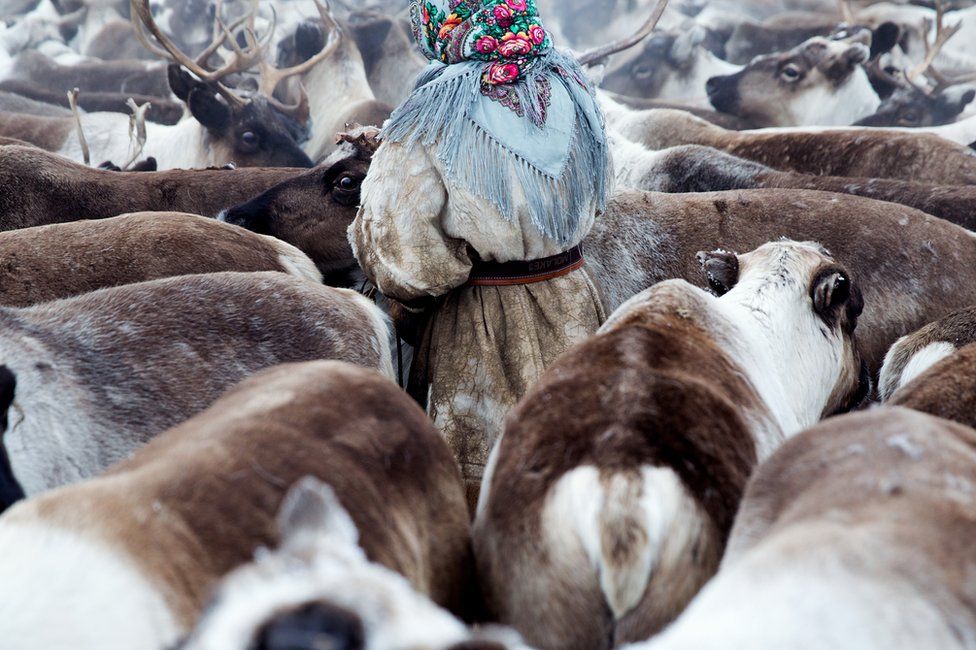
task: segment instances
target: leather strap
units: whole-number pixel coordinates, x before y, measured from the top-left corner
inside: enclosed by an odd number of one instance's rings
[[[582,267],[585,262],[581,246],[578,245],[568,250],[549,257],[532,260],[500,263],[490,262],[479,262],[474,265],[467,284],[475,286],[507,286],[537,283],[566,275]]]

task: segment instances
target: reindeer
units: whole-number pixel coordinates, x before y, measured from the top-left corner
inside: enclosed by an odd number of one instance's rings
[[[976,432],[965,426],[902,408],[883,408],[829,420],[793,438],[758,470],[746,491],[720,571],[669,629],[653,640],[628,647],[633,650],[856,648],[863,650],[933,647],[962,650],[976,638],[976,623],[968,572],[976,557],[969,541],[976,532],[976,510],[971,490],[976,478]]]
[[[0,231],[88,219],[103,219],[130,212],[155,211],[172,211],[210,216],[301,173],[301,168],[255,168],[188,170],[171,170],[149,174],[130,172],[111,172],[90,168],[37,148],[11,145],[0,148],[0,186],[11,189],[0,194]]]
[[[233,162],[241,166],[277,166],[312,167],[311,161],[297,145],[302,133],[301,123],[307,116],[307,102],[287,106],[267,94],[259,93],[245,100],[222,83],[227,76],[246,70],[262,59],[262,70],[266,76],[274,70],[263,61],[263,46],[256,46],[243,51],[231,37],[235,52],[231,60],[215,70],[207,70],[203,63],[227,41],[228,29],[216,18],[215,23],[223,30],[196,61],[183,54],[155,23],[146,0],[130,0],[133,22],[139,36],[151,50],[171,59],[174,64],[168,67],[169,84],[175,95],[187,105],[192,115],[172,126],[148,124],[144,154],[155,158],[161,170],[179,167],[203,167]],[[73,121],[14,115],[0,121],[0,134],[20,138],[79,161],[84,159],[81,145],[75,135]],[[116,113],[89,113],[81,117],[81,129],[97,159],[114,161],[127,160],[131,155],[127,117]],[[154,45],[143,32],[144,27],[158,44]]]
[[[71,117],[71,110],[45,102],[31,99],[18,93],[3,90],[7,82],[0,82],[0,114],[13,113],[28,113],[40,116],[55,117]]]
[[[471,579],[469,525],[459,472],[444,442],[416,404],[380,374],[336,361],[283,365],[254,376],[229,391],[205,411],[166,432],[102,476],[19,503],[0,519],[0,579],[20,596],[0,609],[0,630],[8,647],[168,648],[191,631],[222,575],[249,561],[258,549],[273,545],[280,532],[290,549],[316,549],[319,522],[339,523],[343,544],[327,544],[343,557],[356,556],[368,578],[371,572],[361,555],[408,580],[412,588],[443,606],[461,608],[464,585]],[[328,503],[302,483],[286,498],[288,488],[308,475],[330,485]],[[276,595],[266,592],[250,606],[256,609]],[[62,613],[58,625],[47,625],[52,609]],[[311,621],[324,609],[310,608]],[[359,530],[359,545],[347,540]],[[322,534],[330,542],[334,529]],[[280,531],[274,519],[280,509]]]
[[[389,117],[392,107],[378,101],[367,78],[364,64],[355,41],[346,35],[350,28],[341,26],[326,8],[317,0],[316,5],[320,13],[321,25],[303,23],[296,32],[292,51],[285,50],[285,64],[291,66],[278,73],[266,75],[268,89],[278,84],[279,75],[301,76],[301,92],[312,98],[311,131],[304,149],[313,160],[320,161],[335,149],[335,134],[343,131],[347,124],[354,123],[379,126]],[[321,28],[329,32],[328,40],[318,35]],[[410,73],[402,68],[400,74],[408,78]]]
[[[223,211],[216,216],[219,220],[286,241],[308,253],[329,283],[348,286],[361,277],[361,271],[348,243],[346,232],[354,219],[359,206],[361,185],[367,174],[372,156],[378,146],[379,131],[374,127],[357,127],[347,133],[339,134],[335,142],[340,146],[323,164],[311,171],[276,185],[251,200]]]
[[[882,399],[888,400],[900,389],[944,359],[955,354],[961,349],[976,342],[976,307],[966,307],[928,324],[914,332],[899,339],[893,344],[886,355],[880,375],[879,391]]]
[[[924,89],[918,86],[902,86],[895,89],[890,96],[882,101],[876,112],[872,115],[854,122],[854,126],[872,126],[876,127],[893,126],[912,128],[945,125],[955,122],[957,118],[976,97],[976,90],[968,89],[957,95],[948,93],[948,87],[930,90]]]
[[[826,37],[836,30],[837,20],[832,16],[808,12],[787,12],[775,15],[761,22],[749,20],[738,20],[729,29],[729,36],[724,45],[725,59],[734,64],[745,65],[759,56],[773,54],[790,50],[814,37]]]
[[[716,297],[681,280],[665,281],[633,297],[613,314],[595,336],[562,356],[516,407],[489,460],[473,534],[478,569],[490,610],[539,648],[607,648],[647,638],[669,623],[716,570],[741,496],[753,467],[790,436],[830,414],[856,406],[871,388],[856,350],[854,330],[864,302],[851,275],[815,243],[778,242],[741,256],[722,251],[697,255]]]
[[[869,59],[870,50],[863,38],[856,37],[839,41],[817,36],[784,53],[758,57],[737,73],[709,78],[706,87],[709,100],[716,110],[753,120],[763,126],[824,125],[848,125],[877,111],[880,102],[862,65]]]
[[[610,101],[604,96],[599,101],[606,115],[609,128],[619,136],[655,150],[690,144],[709,146],[784,171],[816,175],[898,179],[937,185],[976,185],[976,155],[965,145],[976,140],[976,134],[968,141],[969,128],[976,130],[976,121],[932,128],[932,134],[913,129],[871,129],[857,128],[803,129],[761,129],[753,131],[729,131],[682,111],[659,109],[634,111]],[[937,134],[939,129],[955,129],[960,145]]]
[[[6,262],[0,272],[0,305],[19,307],[80,295],[98,289],[181,275],[223,272],[278,271],[319,283],[323,278],[312,262],[296,248],[278,239],[263,236],[194,215],[150,212],[126,215],[95,221],[82,221],[30,228],[0,233],[0,256]]]
[[[224,390],[254,372],[279,363],[318,359],[338,359],[378,369],[393,377],[386,319],[372,303],[353,291],[329,288],[280,273],[216,273],[163,279],[105,289],[76,297],[23,308],[0,308],[3,329],[0,358],[16,382],[3,441],[12,474],[27,495],[92,477],[125,457],[154,436],[208,407]]]
[[[660,98],[676,102],[684,102],[694,107],[708,108],[709,104],[705,93],[706,81],[711,77],[737,72],[741,67],[723,61],[702,46],[707,34],[701,26],[679,32],[657,32],[647,39],[642,48],[634,48],[615,61],[608,70],[601,85],[604,89],[625,95],[647,98]]]
[[[393,18],[376,9],[351,13],[346,23],[362,57],[366,75],[377,101],[389,106],[396,106],[413,90],[415,79],[427,63],[418,52],[411,34],[409,24],[401,19]],[[370,122],[377,125],[382,122]]]
[[[976,230],[976,188],[968,186],[952,186],[925,184],[902,180],[821,176],[784,172],[708,147],[688,145],[652,151],[636,144],[614,138],[613,145],[617,186],[652,191],[675,193],[720,191],[742,189],[781,188],[809,189],[856,195],[906,205],[972,230]]]
[[[957,93],[951,92],[952,87],[976,80],[974,76],[951,79],[940,73],[934,66],[934,62],[941,50],[958,31],[959,26],[947,29],[945,25],[941,0],[938,6],[934,43],[925,42],[926,55],[920,63],[904,71],[880,69],[877,61],[872,62],[874,75],[890,88],[876,113],[854,123],[863,126],[880,126],[921,127],[949,124],[955,121],[957,117],[976,96],[976,91],[970,89]],[[934,85],[930,90],[919,82],[923,76],[933,81]],[[969,141],[954,140],[967,145]]]
[[[974,399],[976,395],[976,344],[953,341],[953,343],[935,343],[916,353],[905,365],[896,389],[887,397],[886,404],[908,408],[957,422],[970,427],[976,426],[974,414]],[[901,360],[895,357],[896,362]]]
[[[139,105],[151,104],[147,116],[151,121],[161,124],[174,125],[183,118],[185,105],[181,102],[162,97],[114,92],[83,92],[78,95],[78,106],[87,111],[97,112],[98,111],[124,113],[129,111],[128,102],[130,98]],[[0,82],[0,91],[12,93],[47,104],[69,108],[69,103],[65,92],[53,91],[31,81],[8,80]],[[4,111],[11,112],[12,108],[2,107]],[[24,109],[12,112],[33,112]]]
[[[529,650],[513,630],[492,627],[472,630],[424,596],[404,576],[376,562],[370,562],[361,545],[376,547],[376,541],[358,529],[353,518],[330,486],[308,476],[291,488],[278,516],[281,543],[276,551],[264,553],[252,563],[238,568],[222,580],[211,603],[193,633],[178,650],[245,650],[256,647],[273,647],[281,639],[302,640],[302,647],[378,647],[394,650],[462,650],[476,648],[495,650]],[[386,503],[364,504],[357,498],[357,506],[385,511]]]

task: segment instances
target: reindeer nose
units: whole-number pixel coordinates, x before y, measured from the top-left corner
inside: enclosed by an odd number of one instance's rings
[[[706,92],[710,97],[716,94],[720,91],[721,85],[721,77],[710,77],[706,82]]]
[[[360,620],[355,614],[336,607],[316,603],[280,617],[263,628],[259,642],[256,646],[262,650],[295,650],[299,648],[328,648],[338,650],[361,650],[364,646],[364,632]]]

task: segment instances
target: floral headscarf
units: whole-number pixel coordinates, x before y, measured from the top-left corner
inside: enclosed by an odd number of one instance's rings
[[[604,209],[612,177],[603,119],[585,75],[574,58],[553,48],[551,35],[543,26],[533,0],[411,0],[414,37],[430,64],[419,76],[413,93],[393,112],[381,135],[386,140],[435,147],[447,178],[495,205],[504,216],[515,220],[515,196],[524,196],[532,222],[542,234],[564,243],[575,237],[584,209]]]
[[[451,0],[447,9],[441,3],[425,0],[412,6],[412,19],[416,40],[427,58],[454,65],[463,61],[482,61],[487,63],[482,79],[483,83],[494,85],[512,83],[520,79],[529,67],[552,48],[551,39],[536,11],[535,0],[495,0],[479,1]]]

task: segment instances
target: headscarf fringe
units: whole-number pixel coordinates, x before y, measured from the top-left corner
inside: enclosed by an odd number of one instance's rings
[[[510,221],[515,221],[516,196],[523,195],[532,224],[544,235],[564,245],[576,236],[582,214],[593,205],[600,211],[605,210],[612,170],[602,117],[589,88],[574,79],[586,79],[574,58],[553,50],[535,64],[526,77],[508,87],[517,94],[519,104],[533,124],[542,123],[540,92],[543,78],[563,84],[576,110],[575,126],[566,162],[558,174],[550,174],[494,137],[468,115],[476,101],[493,101],[481,95],[482,64],[454,64],[471,67],[449,79],[437,80],[449,67],[435,63],[419,75],[415,90],[393,114],[383,130],[382,138],[410,146],[418,141],[427,148],[437,144],[437,155],[449,180],[466,188],[476,196],[491,203]]]

